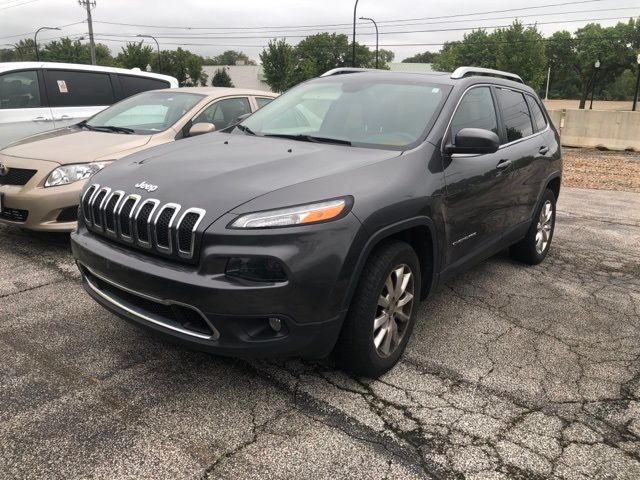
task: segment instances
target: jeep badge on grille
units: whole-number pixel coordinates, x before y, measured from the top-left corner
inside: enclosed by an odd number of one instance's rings
[[[135,184],[135,188],[138,188],[143,189],[149,192],[149,193],[153,192],[158,189],[158,186],[147,183],[146,181],[142,181],[142,182]]]

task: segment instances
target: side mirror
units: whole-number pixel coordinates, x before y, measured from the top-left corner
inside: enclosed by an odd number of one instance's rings
[[[463,154],[483,154],[494,153],[499,149],[500,141],[497,134],[489,130],[474,128],[462,128],[457,134],[455,138],[455,145],[448,144],[445,148],[445,153],[450,154],[460,153]]]
[[[189,131],[189,135],[191,137],[209,133],[214,132],[216,129],[215,124],[202,122],[192,125]]]

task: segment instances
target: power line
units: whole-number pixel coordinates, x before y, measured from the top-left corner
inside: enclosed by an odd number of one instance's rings
[[[27,32],[19,34],[14,34],[0,37],[0,39],[4,39],[22,37],[33,35],[36,31],[29,31],[31,32]],[[64,25],[57,26],[57,28],[64,28],[87,22],[84,19],[83,20],[76,22]]]
[[[459,31],[466,31],[482,29],[492,29],[507,28],[512,25],[509,24],[485,26],[480,25],[465,27],[448,28],[417,30],[397,30],[380,32],[380,35],[394,35],[424,33],[435,33]],[[217,36],[203,35],[195,36],[191,35],[187,36],[183,35],[167,34],[166,35],[158,34],[157,38],[172,39],[177,40],[181,39],[200,40],[239,40],[250,39],[259,40],[272,39],[274,36]],[[622,20],[630,17],[612,17],[563,20],[543,22],[522,23],[523,26],[530,26],[586,22],[614,20]],[[121,37],[137,37],[133,34],[128,35],[109,32],[101,35]],[[303,35],[283,35],[288,38],[304,38],[309,35],[305,34]],[[375,32],[365,32],[360,35],[375,35]]]
[[[40,0],[29,0],[22,3],[19,3],[14,5],[4,6],[0,7],[0,10],[4,10],[8,9],[25,5],[33,3],[38,1]]]
[[[332,27],[351,26],[351,23],[318,24],[312,25],[267,26],[247,27],[204,27],[176,26],[141,24],[100,21],[95,21],[95,23],[114,25],[137,27],[188,30],[261,30],[270,29],[268,30],[299,28]],[[537,6],[498,10],[429,17],[389,20],[384,20],[378,21],[379,24],[394,23],[413,21],[442,19],[491,14],[530,10],[571,5],[600,2],[608,0],[581,0],[566,2],[549,4]]]

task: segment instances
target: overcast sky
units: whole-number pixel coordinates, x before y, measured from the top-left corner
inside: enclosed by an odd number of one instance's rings
[[[213,56],[227,49],[242,50],[255,60],[270,37],[285,37],[294,45],[304,36],[322,31],[333,31],[350,35],[353,12],[353,0],[248,0],[226,1],[204,0],[97,0],[97,7],[93,10],[94,28],[97,41],[107,44],[115,55],[128,40],[141,33],[156,34],[162,49],[175,49],[178,45],[205,56]],[[372,17],[379,22],[381,47],[396,52],[396,61],[425,50],[439,51],[442,42],[460,39],[471,27],[508,25],[517,17],[525,23],[537,23],[545,36],[562,29],[573,31],[589,21],[599,21],[604,25],[612,25],[631,16],[640,17],[640,0],[594,0],[577,3],[571,0],[456,0],[445,2],[435,2],[423,0],[359,0],[358,16]],[[39,42],[62,35],[79,36],[87,33],[87,23],[68,25],[86,19],[85,11],[76,0],[0,0],[0,46],[16,42],[23,36],[33,36],[33,31],[42,26],[64,26],[61,32],[40,32]],[[375,47],[375,33],[370,23],[358,24],[358,41]],[[98,22],[110,22],[148,25],[149,27],[114,25]],[[555,7],[533,8],[540,5],[564,4]],[[195,30],[160,27],[191,27]],[[417,30],[422,31],[415,33],[392,33]],[[333,26],[315,27],[328,24]]]

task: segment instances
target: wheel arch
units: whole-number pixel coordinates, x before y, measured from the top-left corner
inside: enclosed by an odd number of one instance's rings
[[[373,251],[383,243],[392,240],[399,240],[404,241],[413,247],[419,259],[421,268],[421,299],[426,298],[436,285],[439,262],[435,223],[428,217],[415,217],[390,225],[379,230],[374,234],[370,236],[360,254],[346,294],[344,309],[348,309],[366,263]]]
[[[555,173],[551,178],[547,179],[545,190],[550,189],[554,194],[557,201],[559,197],[561,186],[561,177],[560,173]]]

